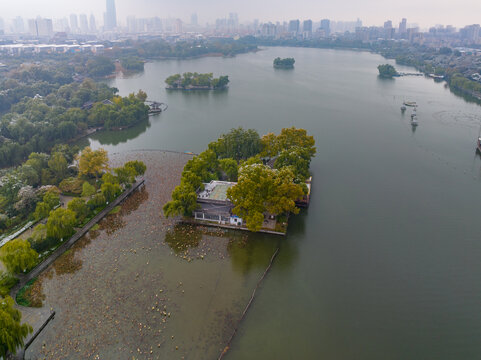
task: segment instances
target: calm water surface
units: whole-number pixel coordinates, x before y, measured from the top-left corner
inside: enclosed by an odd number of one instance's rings
[[[247,54],[228,59],[216,58],[148,63],[143,74],[111,81],[123,95],[143,88],[151,99],[169,104],[168,111],[125,132],[96,134],[90,141],[92,146],[119,152],[135,149],[163,149],[200,152],[221,134],[234,127],[255,128],[262,134],[290,126],[303,127],[316,138],[318,153],[311,166],[314,177],[312,202],[309,210],[292,220],[288,235],[281,243],[281,251],[231,349],[229,359],[481,359],[481,220],[481,162],[474,152],[481,116],[481,108],[453,95],[442,83],[420,77],[379,80],[376,65],[387,62],[379,56],[367,53],[310,49],[271,48],[255,54]],[[211,72],[230,75],[231,83],[228,91],[207,93],[189,92],[166,92],[163,81],[169,75],[186,71]],[[414,132],[409,125],[409,111],[403,116],[399,109],[403,100],[417,101],[419,126]],[[296,57],[296,68],[290,71],[272,69],[272,60],[277,57]],[[402,71],[413,71],[408,68],[397,67]]]

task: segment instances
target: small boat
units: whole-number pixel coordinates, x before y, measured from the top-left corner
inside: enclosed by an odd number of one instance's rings
[[[477,144],[477,152],[481,153],[481,137],[478,137]]]
[[[416,127],[414,126],[418,126],[418,123],[416,115],[412,114],[411,117],[411,126]]]
[[[404,106],[401,106],[401,110],[402,112],[406,111],[407,107],[406,109],[406,106],[402,105]]]
[[[405,101],[404,100],[403,105],[411,107],[417,107],[417,103],[413,101]]]

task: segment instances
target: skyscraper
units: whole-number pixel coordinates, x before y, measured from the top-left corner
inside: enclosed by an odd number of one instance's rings
[[[399,34],[400,34],[402,38],[405,33],[406,35],[407,29],[407,19],[405,18],[404,17],[399,25]]]
[[[90,30],[92,33],[96,33],[97,29],[96,25],[96,21],[94,16],[95,15],[91,14],[89,20],[89,26]]]
[[[116,10],[115,4],[115,0],[106,0],[106,11],[104,15],[104,25],[106,30],[112,30],[116,28],[117,27]]]
[[[322,19],[320,25],[320,29],[323,30],[325,36],[329,36],[330,34],[330,20],[328,19]]]
[[[24,21],[22,17],[18,16],[13,20],[13,32],[17,34],[24,33],[25,29]]]
[[[191,25],[193,26],[197,26],[198,24],[198,17],[196,13],[193,13],[191,16]]]
[[[87,15],[85,14],[80,14],[79,19],[79,23],[80,31],[82,34],[86,34],[89,32],[89,28],[88,24]]]
[[[312,20],[305,20],[303,23],[303,37],[307,39],[311,38],[312,36]]]
[[[298,20],[290,20],[289,22],[288,31],[294,35],[298,35],[297,34],[299,31],[300,21]]]
[[[305,20],[303,23],[303,32],[311,32],[312,34],[312,20]]]
[[[71,14],[70,17],[70,28],[72,33],[77,33],[79,28],[78,25],[78,18],[76,14]]]

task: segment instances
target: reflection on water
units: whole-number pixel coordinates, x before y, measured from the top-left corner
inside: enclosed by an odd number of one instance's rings
[[[121,208],[119,212],[114,214],[110,214],[102,220],[99,224],[100,230],[105,230],[108,235],[112,235],[118,230],[126,226],[127,223],[124,219],[125,216],[130,214],[134,211],[138,209],[141,204],[148,200],[149,194],[144,185],[138,190],[136,191],[130,196],[122,203]]]

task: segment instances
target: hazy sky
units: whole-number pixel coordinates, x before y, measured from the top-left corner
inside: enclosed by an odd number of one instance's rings
[[[229,12],[237,12],[241,22],[256,18],[262,21],[288,20],[294,18],[305,19],[309,18],[317,22],[322,18],[328,18],[334,20],[355,20],[358,16],[365,25],[381,25],[387,18],[397,25],[402,17],[406,17],[409,23],[417,23],[422,27],[428,27],[437,24],[451,24],[457,27],[475,23],[481,23],[481,0],[116,0],[117,14],[120,21],[124,23],[127,15],[135,15],[139,17],[158,16],[162,18],[173,17],[189,22],[191,13],[196,12],[199,19],[199,23],[212,22],[217,18],[226,17]],[[26,18],[39,16],[57,18],[67,16],[71,13],[92,13],[98,18],[98,22],[102,22],[102,15],[105,10],[105,0],[0,0],[0,17],[7,19],[20,15]]]

